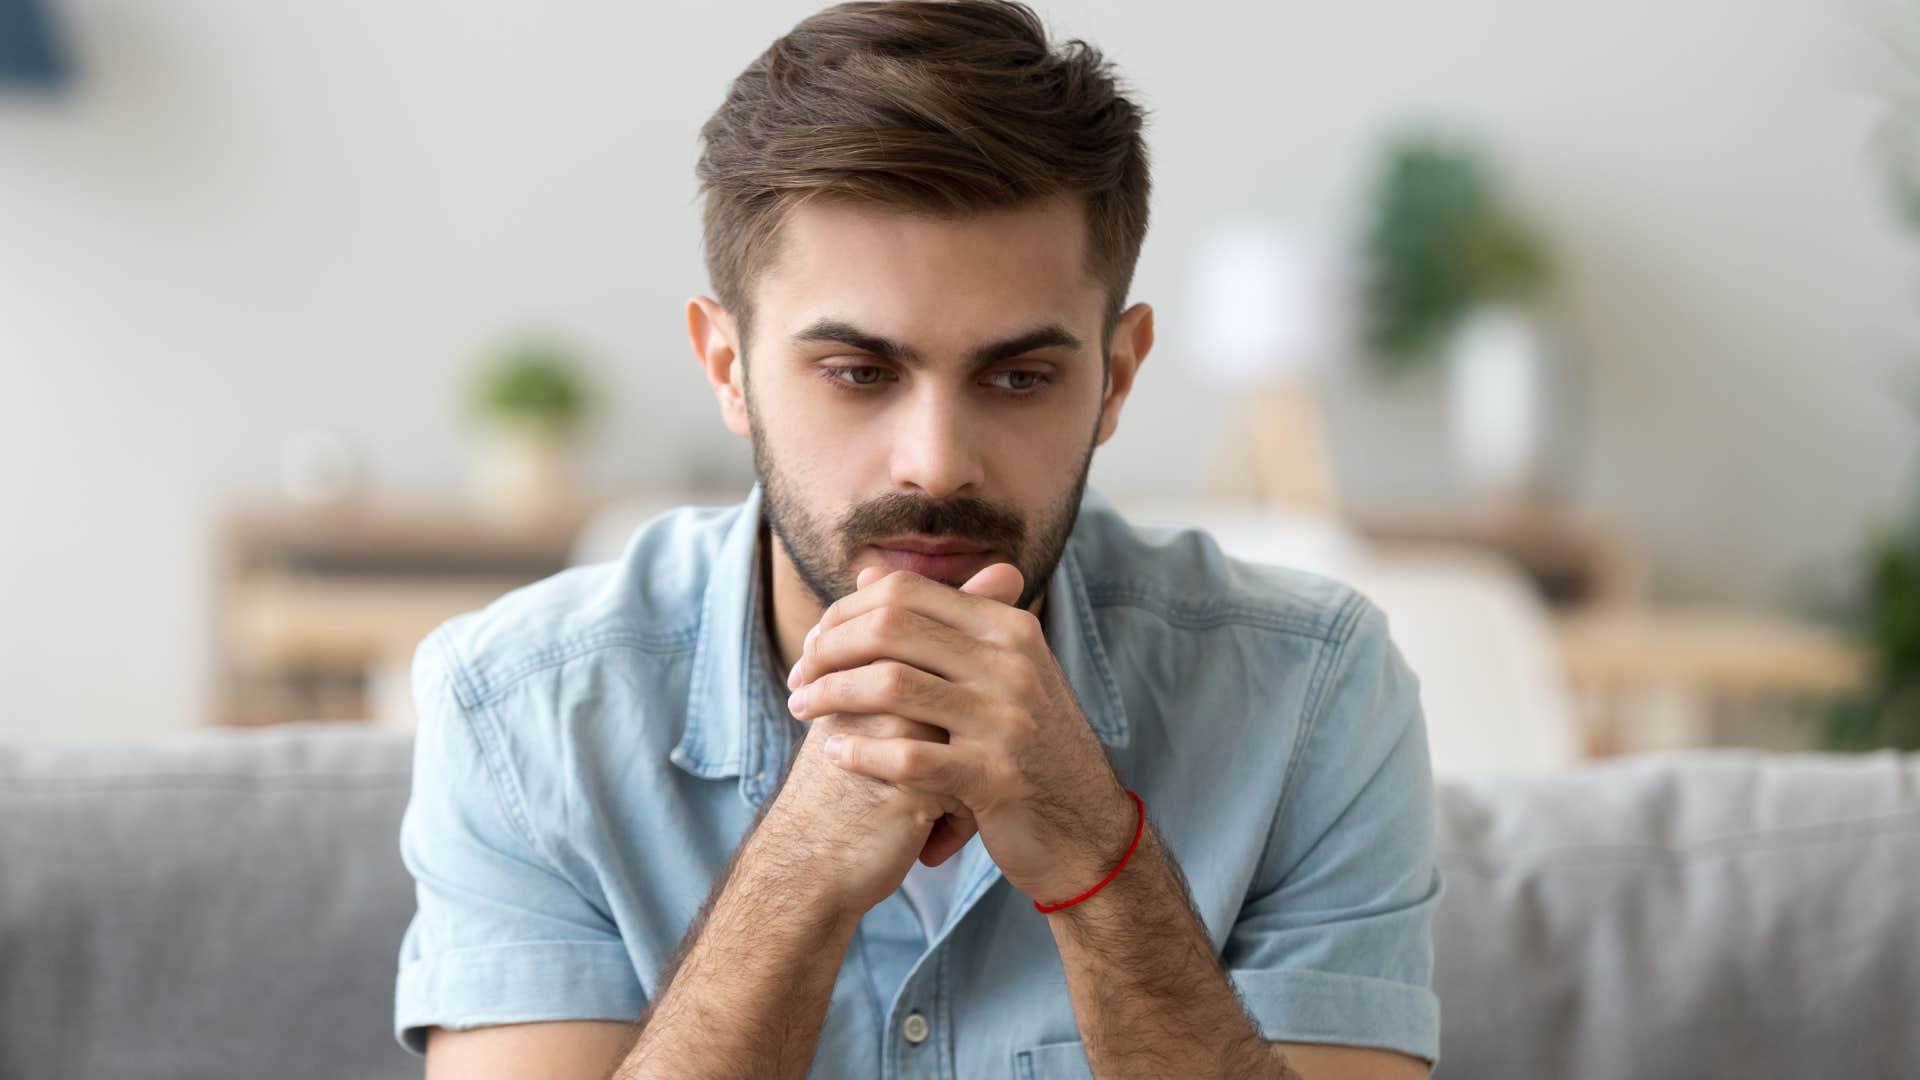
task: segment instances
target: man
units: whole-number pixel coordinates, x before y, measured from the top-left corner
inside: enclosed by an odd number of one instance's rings
[[[740,506],[669,511],[642,526],[617,562],[571,569],[446,623],[420,645],[413,676],[421,717],[412,797],[399,839],[420,903],[399,955],[396,1032],[437,1077],[1422,1077],[1438,1054],[1430,922],[1443,883],[1432,859],[1431,778],[1417,688],[1374,606],[1335,581],[1227,559],[1203,532],[1134,529],[1085,481],[1094,448],[1109,438],[1155,335],[1148,305],[1122,306],[1147,224],[1148,174],[1140,114],[1089,46],[1051,47],[1036,16],[1016,3],[840,4],[803,21],[742,73],[704,131],[705,249],[716,294],[688,302],[689,335],[730,430],[750,440],[759,481]]]

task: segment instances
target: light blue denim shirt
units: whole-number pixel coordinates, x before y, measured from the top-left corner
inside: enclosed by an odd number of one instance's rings
[[[412,674],[419,719],[412,789],[398,841],[419,905],[399,949],[394,1030],[404,1046],[422,1053],[425,1029],[561,1019],[635,1020],[658,989],[661,972],[803,737],[765,630],[760,486],[738,506],[669,510],[639,527],[617,561],[569,569],[445,622],[418,646]],[[1417,681],[1388,637],[1386,617],[1353,589],[1321,576],[1227,558],[1204,531],[1132,525],[1090,487],[1040,613],[1048,640],[1123,785],[1136,791],[1187,880],[1196,911],[1250,1017],[1265,1038],[1390,1048],[1437,1061],[1439,1010],[1431,985],[1431,920],[1444,883],[1434,861],[1432,780]],[[930,944],[900,890],[865,914],[840,968],[809,1076],[965,1080],[1091,1077],[1048,918],[1003,880],[977,835],[961,851],[952,910]]]

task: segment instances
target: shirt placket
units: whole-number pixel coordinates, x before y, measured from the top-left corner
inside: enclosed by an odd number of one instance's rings
[[[953,903],[942,931],[909,970],[887,1011],[882,1048],[882,1076],[890,1080],[953,1080],[957,1035],[953,1006],[955,990],[948,958],[954,943],[963,938],[965,917],[1001,877],[977,835],[954,857],[962,859]]]
[[[887,1018],[882,1055],[883,1063],[882,1076],[888,1080],[953,1080],[949,1064],[953,1059],[953,1026],[946,974],[946,949],[942,943],[926,954],[900,987]]]

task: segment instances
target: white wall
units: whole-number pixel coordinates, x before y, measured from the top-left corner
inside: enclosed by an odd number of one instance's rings
[[[601,486],[673,482],[697,467],[746,475],[746,449],[719,427],[685,343],[680,306],[706,284],[697,253],[696,132],[734,72],[813,5],[801,3],[504,4],[149,2],[94,0],[55,6],[84,68],[66,100],[0,99],[0,593],[0,737],[106,737],[197,723],[209,708],[209,521],[227,492],[273,486],[283,434],[309,422],[343,426],[369,446],[378,484],[399,491],[440,491],[465,477],[454,390],[475,352],[524,320],[548,320],[596,353],[617,414],[600,439],[593,480]],[[1855,63],[1865,48],[1857,7],[1814,0],[1656,2],[1313,0],[1278,5],[1088,2],[1041,5],[1056,30],[1104,45],[1150,106],[1158,191],[1135,296],[1157,302],[1163,343],[1093,479],[1112,490],[1178,493],[1208,464],[1221,406],[1177,356],[1185,239],[1218,213],[1261,210],[1346,229],[1382,125],[1412,111],[1474,123],[1500,149],[1520,199],[1556,234],[1567,271],[1567,327],[1591,365],[1591,438],[1580,495],[1637,531],[1651,547],[1662,596],[1778,602],[1789,570],[1841,552],[1908,487],[1913,424],[1888,393],[1920,327],[1910,249],[1881,208],[1861,144],[1876,111]],[[1443,502],[1451,493],[1433,388],[1344,386],[1332,402],[1343,481],[1361,503]]]

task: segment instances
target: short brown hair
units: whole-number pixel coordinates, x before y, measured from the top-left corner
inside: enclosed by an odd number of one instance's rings
[[[745,351],[750,334],[752,285],[772,256],[779,225],[796,204],[815,196],[832,195],[953,217],[1063,194],[1080,196],[1088,225],[1088,273],[1108,289],[1101,354],[1119,317],[1147,227],[1150,183],[1143,110],[1126,98],[1101,52],[1076,38],[1053,50],[1039,17],[1025,4],[1000,0],[895,0],[841,3],[809,16],[776,41],[733,81],[723,103],[702,128],[703,149],[696,168],[705,201],[703,235],[706,263],[719,300],[735,317]]]

